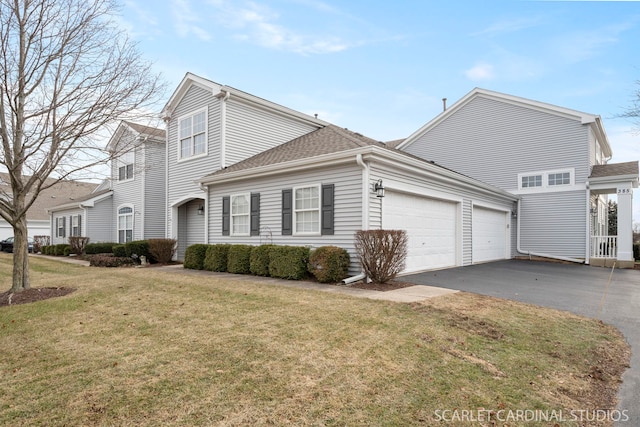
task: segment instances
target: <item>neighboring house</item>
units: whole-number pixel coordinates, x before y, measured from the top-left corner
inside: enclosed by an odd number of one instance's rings
[[[512,223],[511,255],[537,255],[602,264],[604,259],[616,258],[619,264],[631,266],[633,262],[632,241],[632,190],[638,186],[638,162],[606,164],[613,155],[600,117],[590,114],[518,97],[481,89],[475,89],[406,139],[394,144],[400,150],[441,165],[500,188],[520,198]],[[618,194],[618,236],[607,236],[607,194]]]
[[[352,257],[351,274],[359,272],[354,246],[354,232],[364,229],[406,229],[409,237],[409,251],[405,272],[468,265],[475,262],[509,258],[511,253],[511,231],[509,224],[517,197],[500,189],[400,151],[389,148],[384,144],[335,126],[328,125],[204,177],[199,180],[206,190],[207,209],[207,241],[211,243],[279,244],[319,246],[334,245],[346,248]]]
[[[47,209],[53,206],[82,197],[92,191],[96,188],[96,184],[78,181],[66,180],[62,180],[41,191],[34,203],[27,211],[27,218],[28,236],[32,238],[35,236],[50,236],[50,224]],[[13,236],[13,227],[1,218],[0,221],[0,240]],[[8,173],[0,173],[0,194],[11,195]],[[56,181],[50,178],[46,180],[45,185],[49,185]]]
[[[196,182],[198,178],[229,166],[256,154],[326,126],[326,122],[218,83],[187,73],[163,109],[162,114],[167,126],[166,213],[166,237],[178,239],[177,258],[182,259],[185,250],[191,243],[208,243],[207,207],[218,208],[215,204],[207,202],[207,192]]]
[[[165,130],[146,126],[122,120],[108,143],[107,149],[114,157],[111,163],[111,177],[96,188],[95,192],[79,199],[50,208],[52,243],[67,243],[70,236],[78,236],[89,237],[90,242],[116,242],[123,243],[134,240],[165,237],[165,196],[166,192],[165,159]]]

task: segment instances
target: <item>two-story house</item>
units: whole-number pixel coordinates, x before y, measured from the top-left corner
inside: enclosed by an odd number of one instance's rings
[[[58,205],[49,209],[51,229],[52,244],[67,243],[70,236],[78,236],[89,237],[91,242],[114,242],[123,243],[134,240],[165,237],[165,196],[166,192],[165,157],[166,151],[164,130],[138,124],[122,120],[110,139],[106,149],[113,155],[110,167],[110,179],[106,180],[91,193]]]
[[[638,186],[638,162],[607,164],[612,155],[611,148],[599,116],[514,96],[481,89],[475,89],[396,146],[400,150],[434,162],[507,191],[520,197],[512,220],[512,255],[538,255],[596,264],[602,264],[604,259],[618,259],[618,265],[632,266],[632,190]],[[618,210],[618,236],[606,236],[607,211],[606,206],[607,194],[617,194]]]
[[[196,180],[266,150],[326,126],[326,122],[230,87],[187,73],[161,112],[167,128],[166,209],[166,237],[178,239],[177,257],[181,259],[186,248],[192,243],[208,243],[208,206],[219,201],[211,202],[207,199],[207,193]]]

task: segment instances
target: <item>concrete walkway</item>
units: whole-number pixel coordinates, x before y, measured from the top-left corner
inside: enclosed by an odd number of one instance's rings
[[[367,290],[348,286],[324,284],[315,282],[288,280],[249,275],[242,275],[185,269],[180,263],[175,265],[150,267],[155,271],[161,271],[171,274],[193,275],[223,278],[227,280],[259,282],[265,284],[274,285],[348,295],[355,297],[406,303],[418,302],[429,298],[459,292],[455,290],[429,286],[419,285],[388,291]],[[89,262],[73,257],[62,257],[39,255],[29,255],[31,256],[79,265],[89,266]]]

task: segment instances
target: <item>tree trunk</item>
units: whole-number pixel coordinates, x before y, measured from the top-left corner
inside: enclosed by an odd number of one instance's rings
[[[13,276],[11,292],[19,292],[30,288],[28,249],[28,237],[26,217],[23,215],[21,219],[17,221],[13,228],[14,232],[13,261]]]

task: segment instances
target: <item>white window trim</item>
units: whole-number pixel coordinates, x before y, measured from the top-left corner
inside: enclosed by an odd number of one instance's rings
[[[116,224],[117,238],[118,243],[121,244],[127,243],[126,236],[126,232],[127,228],[120,229],[120,217],[131,216],[131,241],[135,240],[135,234],[134,236],[135,226],[135,209],[133,205],[129,204],[119,205],[116,212],[117,214],[117,220]],[[120,233],[121,229],[125,231],[125,236],[124,242],[120,242]],[[130,208],[132,211],[129,213],[121,214],[120,210],[124,208]]]
[[[204,157],[208,155],[208,127],[209,122],[208,117],[208,107],[205,107],[188,114],[186,114],[177,118],[177,144],[176,148],[177,152],[177,162],[179,163],[187,161]],[[190,156],[182,157],[181,142],[180,134],[181,132],[180,125],[181,121],[187,118],[192,118],[192,128],[193,126],[193,117],[198,114],[203,112],[205,113],[205,124],[204,135],[205,143],[204,152],[196,155],[191,154]],[[193,140],[190,148],[193,152]],[[190,137],[193,138],[193,131]]]
[[[314,184],[310,185],[304,185],[292,188],[292,235],[297,236],[320,236],[322,227],[321,220],[322,222],[322,192],[320,184]],[[296,191],[300,189],[309,188],[313,188],[315,187],[318,191],[318,207],[315,209],[308,209],[296,210]],[[311,232],[297,232],[297,213],[305,211],[318,211],[318,230]]]
[[[79,228],[80,219],[79,221],[80,214],[76,214],[71,216],[70,232],[69,236],[72,237],[80,237]]]
[[[250,236],[251,226],[251,197],[250,193],[231,194],[229,201],[230,207],[230,219],[229,230],[231,236]],[[237,197],[245,197],[247,201],[248,205],[248,210],[246,214],[235,214],[233,210],[233,200]],[[234,233],[234,219],[241,216],[247,218],[247,223],[248,227],[246,233]]]
[[[63,236],[64,232],[64,217],[57,217],[56,220],[56,237],[65,237]]]
[[[128,182],[134,180],[135,176],[135,162],[136,156],[135,149],[132,149],[123,153],[116,159],[116,163],[117,167],[115,173],[116,175],[114,181],[117,183],[121,183]],[[132,171],[131,178],[126,178],[126,167],[131,165]],[[120,169],[124,167],[125,169],[125,179],[120,180]],[[126,158],[131,155],[131,158]],[[126,159],[122,160],[123,156]]]
[[[575,168],[566,168],[564,169],[558,169],[542,171],[528,172],[518,174],[518,191],[523,193],[534,192],[544,192],[565,191],[574,189],[575,185]],[[570,184],[553,185],[549,185],[549,174],[568,173],[570,174]],[[540,174],[542,177],[542,186],[534,187],[522,187],[522,177],[535,176]]]

